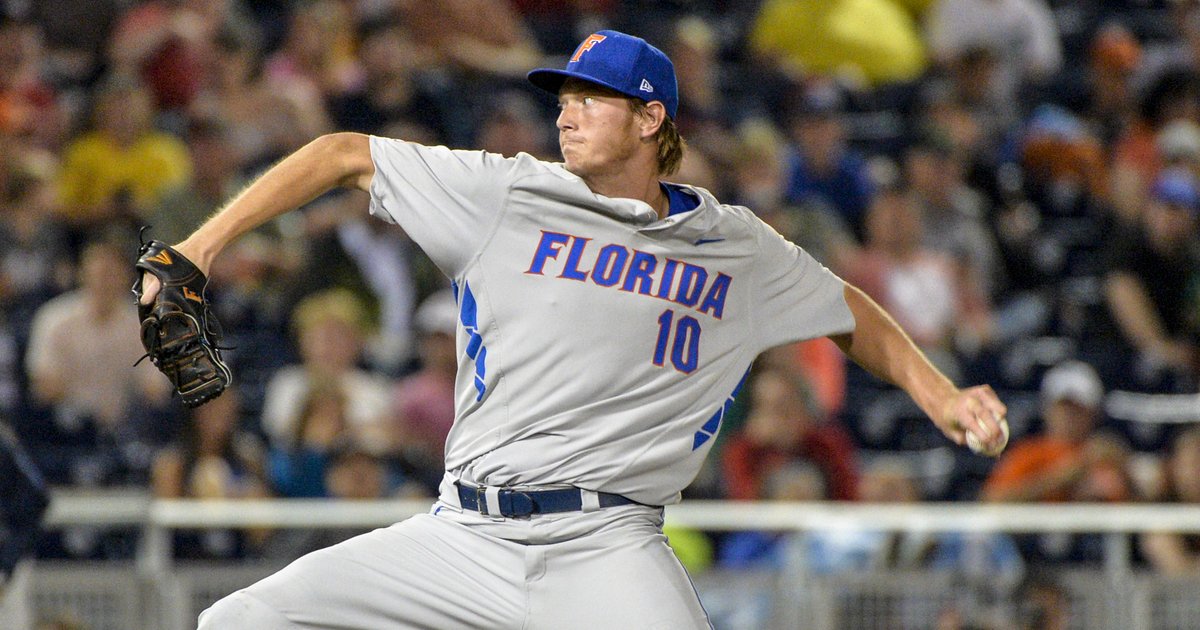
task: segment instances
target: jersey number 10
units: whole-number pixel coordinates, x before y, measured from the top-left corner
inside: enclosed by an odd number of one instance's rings
[[[699,340],[701,331],[699,323],[695,318],[686,315],[679,318],[673,327],[674,312],[668,308],[658,317],[659,330],[652,362],[655,366],[663,367],[666,357],[668,344],[672,346],[670,360],[675,369],[684,373],[691,373],[697,366],[698,360]],[[671,345],[672,331],[674,339]]]

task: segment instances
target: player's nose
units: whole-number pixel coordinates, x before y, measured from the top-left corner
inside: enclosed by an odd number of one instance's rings
[[[569,106],[565,105],[560,108],[558,116],[556,120],[556,126],[560,131],[564,131],[572,129],[576,127],[573,115]]]

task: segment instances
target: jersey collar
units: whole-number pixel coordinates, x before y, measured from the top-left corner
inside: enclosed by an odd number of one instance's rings
[[[656,210],[645,202],[638,199],[609,197],[592,192],[581,178],[567,170],[561,163],[553,163],[550,170],[563,178],[575,182],[597,201],[593,208],[620,221],[637,225],[640,232],[654,233],[663,237],[672,236],[692,240],[710,235],[716,224],[716,207],[720,203],[705,189],[685,184],[663,183],[669,190],[674,188],[678,195],[689,196],[697,204],[690,211],[674,212],[674,207],[668,217],[660,219]]]

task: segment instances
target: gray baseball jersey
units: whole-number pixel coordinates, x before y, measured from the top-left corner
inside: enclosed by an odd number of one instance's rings
[[[460,310],[456,419],[447,441],[443,498],[456,496],[450,484],[456,478],[477,486],[571,486],[623,495],[647,505],[673,504],[696,475],[738,387],[753,358],[767,348],[787,342],[852,331],[854,324],[839,278],[742,207],[719,204],[706,189],[684,187],[699,203],[695,209],[661,219],[646,202],[600,196],[565,168],[522,154],[513,159],[478,151],[460,151],[376,137],[369,142],[376,171],[370,187],[372,214],[400,225],[453,282]]]

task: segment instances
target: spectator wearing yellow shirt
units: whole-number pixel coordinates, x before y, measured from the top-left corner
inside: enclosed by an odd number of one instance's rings
[[[132,79],[117,78],[111,81],[97,97],[93,130],[85,133],[70,143],[66,149],[58,184],[64,211],[73,223],[87,225],[115,219],[135,219],[158,203],[166,192],[190,181],[192,168],[186,146],[178,139],[153,127],[154,111],[150,94],[144,86]]]
[[[892,0],[766,0],[760,9],[750,36],[751,45],[760,57],[775,61],[783,70],[808,75],[835,76],[865,85],[877,85],[910,81],[919,77],[927,65],[926,52],[913,16],[907,7]]]

